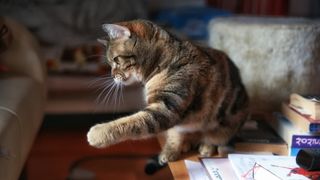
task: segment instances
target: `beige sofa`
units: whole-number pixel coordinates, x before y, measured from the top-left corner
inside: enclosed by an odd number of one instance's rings
[[[21,25],[12,20],[4,18],[2,21],[8,28],[11,31],[13,39],[6,50],[0,53],[0,63],[5,65],[10,70],[7,72],[0,72],[0,179],[11,180],[18,179],[20,175],[27,157],[40,126],[43,118],[46,95],[45,80],[45,70],[43,62],[38,52],[37,43],[30,33]]]

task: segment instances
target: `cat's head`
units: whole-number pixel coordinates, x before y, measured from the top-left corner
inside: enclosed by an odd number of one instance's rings
[[[127,85],[137,82],[142,81],[148,69],[154,68],[146,65],[151,64],[153,51],[155,49],[151,41],[154,36],[156,26],[152,23],[148,21],[140,20],[134,20],[136,21],[131,21],[114,24],[103,24],[102,27],[104,31],[107,35],[104,39],[99,39],[99,42],[103,43],[106,47],[106,59],[108,63],[112,68],[111,72],[112,76],[117,83],[121,83]]]

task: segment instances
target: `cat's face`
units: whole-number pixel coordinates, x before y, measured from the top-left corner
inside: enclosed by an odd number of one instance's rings
[[[129,29],[124,26],[113,24],[104,24],[103,29],[107,34],[107,38],[104,40],[98,40],[106,46],[106,59],[107,63],[111,66],[111,74],[113,78],[116,83],[120,83],[126,85],[133,84],[133,83],[141,81],[141,78],[139,74],[139,69],[137,61],[136,45],[137,41],[137,37],[132,37]]]

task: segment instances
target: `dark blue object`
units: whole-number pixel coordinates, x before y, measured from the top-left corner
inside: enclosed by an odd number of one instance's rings
[[[159,161],[158,155],[156,155],[148,159],[146,164],[145,167],[145,173],[148,175],[152,175],[158,171],[159,170],[166,166],[168,164],[160,164]]]
[[[320,123],[310,123],[309,127],[309,131],[312,133],[320,133]]]
[[[320,135],[295,135],[295,133],[292,137],[292,143],[291,147],[298,148],[320,148]]]
[[[190,38],[200,40],[205,40],[208,36],[208,25],[209,21],[213,19],[213,18],[225,16],[229,16],[232,14],[229,12],[224,10],[211,8],[207,7],[184,7],[182,8],[177,8],[162,10],[156,15],[154,20],[159,23],[170,27],[182,32]]]

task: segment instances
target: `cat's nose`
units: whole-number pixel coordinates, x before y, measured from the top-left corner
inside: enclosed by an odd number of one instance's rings
[[[114,79],[123,80],[123,78],[120,74],[116,74],[114,77]]]

